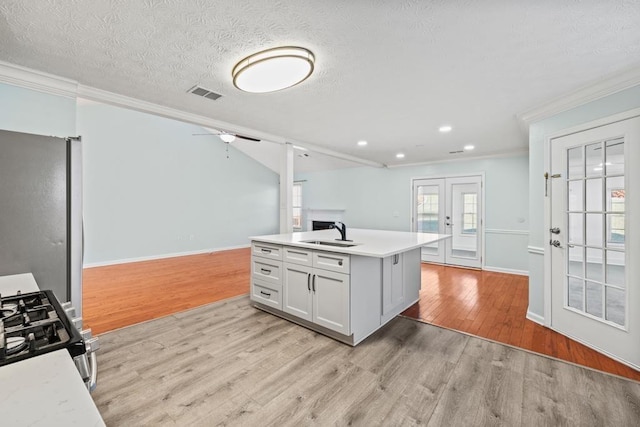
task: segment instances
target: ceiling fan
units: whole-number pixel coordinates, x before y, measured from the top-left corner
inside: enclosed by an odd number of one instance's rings
[[[212,131],[209,133],[195,133],[191,136],[210,136],[212,135],[219,136],[221,140],[227,143],[231,143],[237,138],[255,142],[260,142],[261,140],[256,138],[236,133],[214,130],[216,129],[209,129]]]

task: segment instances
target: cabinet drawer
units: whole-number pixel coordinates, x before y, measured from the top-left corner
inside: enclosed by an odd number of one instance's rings
[[[253,279],[251,289],[251,300],[282,310],[282,295],[280,286],[272,285],[254,280]]]
[[[350,259],[349,255],[329,252],[323,252],[315,251],[313,254],[313,267],[347,274],[350,274]]]
[[[301,248],[294,247],[290,247],[284,246],[284,261],[302,265],[313,266],[313,251]]]
[[[282,262],[269,260],[256,257],[252,258],[252,280],[259,280],[267,283],[278,284],[282,285]]]
[[[282,260],[282,246],[254,241],[252,244],[252,255],[275,260]]]

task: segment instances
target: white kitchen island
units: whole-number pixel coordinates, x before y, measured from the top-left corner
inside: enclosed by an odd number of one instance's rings
[[[448,235],[359,229],[348,229],[346,238],[351,241],[335,240],[341,236],[337,230],[326,230],[251,237],[252,256],[251,261],[251,299],[255,307],[284,318],[351,345],[356,345],[414,303],[418,301],[421,275],[420,262],[420,247],[449,237]]]

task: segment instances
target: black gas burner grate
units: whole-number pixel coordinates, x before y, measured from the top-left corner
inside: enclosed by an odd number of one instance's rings
[[[51,291],[42,291],[37,293],[22,294],[6,297],[0,297],[0,366],[56,350],[67,348],[71,356],[78,356],[86,352],[83,339],[78,331],[68,318],[61,306]]]

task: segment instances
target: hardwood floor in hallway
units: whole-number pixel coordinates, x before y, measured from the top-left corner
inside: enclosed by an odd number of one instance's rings
[[[84,269],[83,310],[84,324],[97,334],[168,315],[249,292],[250,270],[250,248],[100,267]],[[557,333],[525,318],[528,304],[528,277],[507,274],[423,264],[421,300],[402,314],[406,316],[439,326],[456,330],[640,381],[640,373]]]
[[[528,305],[528,278],[524,276],[443,266],[422,263],[422,283],[419,302],[405,311],[403,315],[435,325],[467,333],[578,364],[640,381],[640,373],[552,330],[526,319],[526,313]]]

